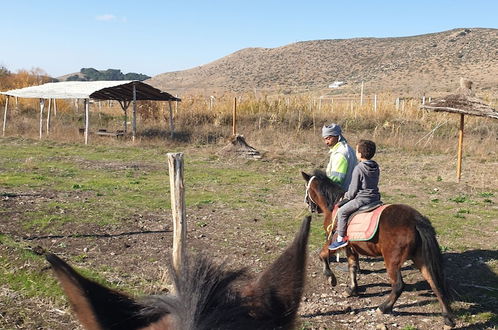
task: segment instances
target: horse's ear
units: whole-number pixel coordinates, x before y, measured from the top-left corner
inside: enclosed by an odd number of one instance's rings
[[[308,182],[310,180],[311,176],[308,174],[302,171],[301,172],[301,173],[306,182]]]
[[[289,328],[294,323],[296,314],[299,307],[304,286],[305,277],[307,246],[311,220],[311,216],[307,216],[303,220],[301,227],[294,240],[287,248],[255,281],[245,288],[243,295],[250,300],[252,313],[257,319],[268,320],[273,324],[272,328]]]
[[[151,322],[139,314],[142,306],[129,297],[116,291],[107,288],[78,274],[74,269],[61,259],[52,254],[47,254],[46,257],[59,281],[76,315],[85,329],[135,329],[147,326]]]

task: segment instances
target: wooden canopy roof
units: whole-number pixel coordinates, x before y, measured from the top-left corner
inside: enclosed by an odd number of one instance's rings
[[[24,98],[59,99],[87,99],[129,101],[134,100],[133,89],[135,86],[136,95],[135,100],[173,101],[181,101],[181,100],[166,92],[140,81],[71,81],[65,82],[47,83],[42,85],[29,87],[1,92],[0,94]]]

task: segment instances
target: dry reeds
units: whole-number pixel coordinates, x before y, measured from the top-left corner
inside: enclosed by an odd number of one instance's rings
[[[430,150],[444,152],[453,147],[453,139],[457,133],[457,117],[443,113],[431,113],[419,109],[422,100],[410,98],[400,99],[388,94],[365,97],[361,101],[358,96],[319,97],[311,94],[301,95],[263,95],[245,94],[237,96],[237,133],[245,135],[250,143],[259,149],[280,149],[301,144],[319,144],[321,126],[333,122],[341,124],[346,136],[354,141],[356,137],[371,138],[385,145],[411,150]],[[220,142],[231,135],[235,95],[226,94],[218,97],[209,97],[190,95],[182,96],[182,101],[172,105],[175,133],[172,138],[169,129],[169,105],[156,102],[137,102],[139,143],[166,143],[212,144]],[[74,102],[57,100],[58,116],[53,117],[49,139],[82,142],[77,130],[83,127],[83,107]],[[18,105],[17,109],[9,113],[9,126],[5,135],[17,135],[34,138],[38,138],[39,108],[37,100],[35,104],[25,103]],[[490,119],[468,117],[465,130],[476,138],[466,140],[467,145],[484,155],[493,149],[498,130],[498,123]],[[92,130],[105,129],[112,131],[123,129],[124,114],[117,102],[95,101],[91,107],[90,126]],[[486,99],[494,106],[498,102],[492,97],[487,95]],[[97,139],[93,138],[94,142],[109,141],[109,138]],[[128,110],[128,122],[131,122],[131,109]],[[115,143],[123,143],[123,139]]]

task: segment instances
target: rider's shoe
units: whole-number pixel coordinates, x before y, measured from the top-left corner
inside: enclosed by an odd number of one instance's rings
[[[328,249],[333,251],[344,247],[348,245],[348,241],[347,240],[343,240],[341,241],[337,241],[333,242],[329,245]]]

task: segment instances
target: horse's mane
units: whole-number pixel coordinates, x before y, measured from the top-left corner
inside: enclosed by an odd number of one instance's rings
[[[345,193],[344,189],[329,179],[325,172],[317,169],[312,173],[318,181],[318,188],[320,193],[325,197],[328,210],[332,210],[334,206],[338,201]]]
[[[244,299],[233,287],[236,281],[246,276],[246,269],[233,271],[227,270],[224,263],[220,265],[203,256],[193,256],[192,260],[185,258],[179,276],[170,266],[170,271],[172,275],[175,288],[175,295],[165,295],[148,297],[142,304],[146,306],[142,311],[143,316],[148,319],[155,319],[159,315],[174,315],[179,329],[249,329],[260,326],[261,322],[255,323],[254,319],[250,317],[250,311]]]

